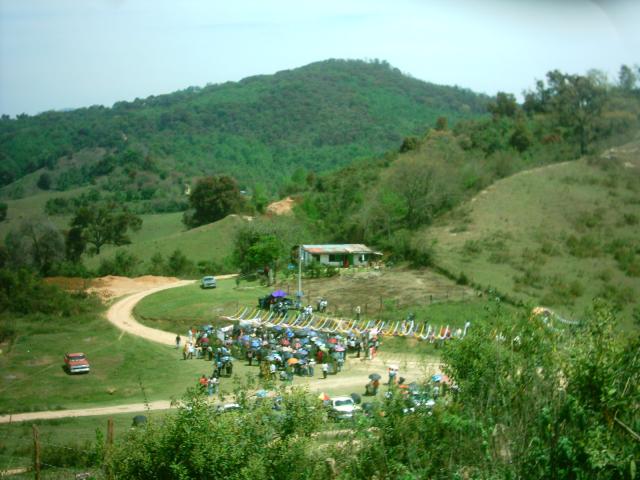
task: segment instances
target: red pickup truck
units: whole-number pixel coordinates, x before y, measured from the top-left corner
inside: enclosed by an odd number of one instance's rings
[[[65,369],[69,374],[80,373],[88,373],[90,370],[90,366],[88,361],[84,353],[67,353],[64,357]]]

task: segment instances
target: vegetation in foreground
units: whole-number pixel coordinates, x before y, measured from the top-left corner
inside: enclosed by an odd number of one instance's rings
[[[503,478],[615,479],[635,478],[640,449],[637,433],[640,429],[640,338],[622,339],[616,334],[614,314],[607,306],[597,301],[590,315],[582,325],[572,330],[557,330],[539,320],[505,313],[498,304],[490,313],[492,322],[473,330],[464,340],[447,344],[443,353],[449,378],[458,387],[438,398],[433,409],[407,413],[404,395],[395,393],[372,416],[363,416],[343,434],[341,442],[323,446],[313,445],[312,436],[323,429],[323,411],[318,399],[299,391],[283,393],[280,410],[273,410],[271,401],[251,403],[239,392],[240,412],[217,413],[199,395],[189,395],[176,415],[150,424],[146,429],[133,431],[107,455],[101,467],[116,478],[198,478],[223,476],[227,478]]]

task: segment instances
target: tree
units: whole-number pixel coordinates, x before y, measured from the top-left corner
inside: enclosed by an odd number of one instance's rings
[[[40,176],[37,182],[37,185],[39,189],[44,190],[50,190],[52,183],[51,175],[49,173],[45,172],[40,175]]]
[[[602,111],[606,95],[605,89],[592,77],[576,75],[564,74],[557,70],[547,73],[547,87],[545,95],[548,100],[548,110],[555,119],[559,126],[565,128],[571,138],[578,142],[581,155],[587,153],[587,148],[594,135],[594,126]]]
[[[496,118],[503,117],[508,117],[512,118],[515,117],[518,111],[518,106],[514,95],[503,92],[498,92],[495,101],[490,102],[487,107],[488,111]]]
[[[6,203],[2,202],[0,202],[0,222],[4,221],[6,219],[8,210],[8,206]]]
[[[234,254],[234,260],[236,264],[244,274],[252,273],[257,270],[261,270],[267,267],[272,270],[274,278],[281,263],[287,256],[287,251],[281,238],[275,231],[263,230],[252,225],[238,231],[236,238]]]
[[[217,221],[232,213],[236,212],[240,210],[244,202],[236,181],[232,178],[224,175],[207,177],[198,181],[191,194],[189,200],[193,212],[186,214],[183,218],[184,223],[189,227],[193,227]]]
[[[618,76],[618,84],[620,88],[624,91],[629,92],[633,91],[638,78],[631,68],[626,65],[621,65]]]
[[[8,262],[14,267],[29,267],[43,275],[48,275],[52,271],[55,264],[63,260],[65,251],[64,236],[51,222],[44,220],[29,220],[21,223],[17,230],[9,232],[5,240],[8,256]]]
[[[446,131],[448,128],[448,122],[447,117],[443,116],[439,116],[436,121],[435,130],[440,131]]]
[[[84,241],[86,245],[90,245],[90,254],[100,254],[102,246],[110,244],[118,246],[131,243],[127,234],[129,230],[138,231],[142,224],[142,219],[126,209],[118,210],[115,204],[103,204],[90,207],[83,207],[79,208],[71,222],[71,228],[66,238],[74,238],[74,250],[76,254],[82,244],[80,238]]]

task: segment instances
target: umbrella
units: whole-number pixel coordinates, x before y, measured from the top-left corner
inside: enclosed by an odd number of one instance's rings
[[[301,338],[299,342],[300,344],[305,345],[309,343],[309,342],[308,338]]]
[[[379,381],[381,379],[381,375],[380,375],[377,373],[371,373],[368,378],[374,381]]]
[[[279,355],[275,353],[271,353],[271,354],[267,356],[267,360],[272,361],[281,361],[282,359],[283,358]]]
[[[279,325],[275,325],[274,327],[273,325],[273,330],[277,331],[278,332],[283,330],[283,327]]]
[[[328,339],[328,343],[335,344],[339,343],[338,342],[338,339],[334,337],[332,337]]]
[[[240,339],[245,342],[250,340],[252,338],[248,335],[243,335]]]
[[[290,341],[288,339],[284,338],[280,341],[281,345],[285,346],[289,346],[290,345]]]
[[[290,338],[292,338],[294,336],[294,332],[291,330],[287,330],[286,335]]]
[[[260,347],[261,345],[261,341],[259,340],[254,340],[251,342],[251,346],[255,348]]]
[[[335,347],[335,351],[338,352],[343,352],[345,351],[345,347],[340,345],[338,345]]]
[[[256,397],[260,398],[264,398],[266,397],[268,393],[266,390],[262,389],[256,392]]]
[[[438,383],[436,382],[440,382],[442,379],[442,375],[438,374],[436,374],[432,376],[432,381]]]
[[[302,345],[300,342],[296,342],[293,346],[294,347],[292,348],[299,349],[303,346]]]
[[[294,350],[291,347],[285,346],[281,348],[281,351],[284,352],[291,352]]]
[[[291,358],[287,360],[288,365],[293,365],[299,363],[299,360],[296,358]]]
[[[304,356],[308,355],[308,350],[304,349],[300,349],[299,348],[298,353],[303,355]]]
[[[287,296],[287,293],[282,290],[275,290],[271,295],[272,297],[277,298],[282,298]]]
[[[319,399],[323,401],[327,401],[330,400],[330,396],[323,392],[318,396]]]

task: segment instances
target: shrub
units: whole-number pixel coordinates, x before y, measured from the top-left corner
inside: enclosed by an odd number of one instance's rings
[[[135,255],[125,250],[118,250],[113,258],[102,259],[98,268],[98,273],[100,276],[111,275],[128,276],[130,277],[135,275],[137,266],[139,265],[140,261]]]
[[[624,213],[623,216],[623,223],[628,226],[633,226],[638,225],[639,222],[640,224],[640,219],[638,215],[634,213]]]
[[[568,251],[570,255],[580,258],[586,258],[597,257],[601,254],[599,242],[595,237],[587,235],[578,237],[574,235],[570,235],[565,242]]]
[[[480,241],[471,239],[464,242],[462,249],[462,253],[466,256],[472,257],[478,255],[482,250],[482,246]]]

